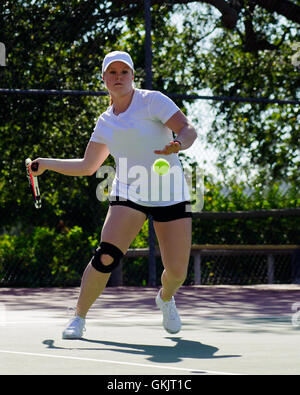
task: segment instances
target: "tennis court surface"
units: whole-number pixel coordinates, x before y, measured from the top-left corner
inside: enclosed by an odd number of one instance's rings
[[[61,334],[72,315],[80,288],[50,289],[0,288],[0,374],[21,375],[107,375],[112,382],[114,375],[150,375],[179,376],[240,374],[245,375],[298,375],[300,371],[300,310],[300,285],[262,285],[257,286],[195,286],[181,287],[176,296],[176,303],[183,322],[182,331],[176,335],[167,334],[161,326],[161,314],[154,304],[158,288],[118,287],[107,288],[89,312],[83,340],[63,340]]]

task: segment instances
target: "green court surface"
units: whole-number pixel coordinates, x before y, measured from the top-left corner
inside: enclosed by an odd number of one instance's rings
[[[52,288],[46,289],[0,288],[0,375],[106,375],[111,378],[115,375],[162,375],[166,376],[211,375],[298,375],[300,371],[300,285],[263,285],[258,286],[196,286],[182,287],[176,295],[176,302],[183,324],[181,332],[175,335],[167,334],[161,325],[162,317],[155,304],[155,297],[159,288],[117,287],[107,288],[88,313],[84,337],[79,340],[63,340],[60,334],[72,316],[80,288]]]

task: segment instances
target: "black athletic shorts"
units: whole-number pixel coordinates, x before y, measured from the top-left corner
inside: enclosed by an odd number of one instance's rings
[[[151,215],[154,221],[161,222],[166,222],[178,219],[185,218],[192,218],[191,207],[190,202],[188,201],[181,202],[173,205],[165,206],[143,206],[129,200],[120,199],[117,196],[116,199],[109,202],[110,206],[118,205],[127,206],[142,212],[146,215],[147,219]]]

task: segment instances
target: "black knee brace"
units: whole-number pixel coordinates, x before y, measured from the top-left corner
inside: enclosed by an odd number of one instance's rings
[[[123,253],[119,248],[110,243],[105,242],[101,242],[99,247],[97,248],[94,256],[91,261],[92,266],[98,271],[104,273],[111,273],[119,264],[124,254]],[[112,263],[108,265],[104,265],[101,260],[101,256],[104,254],[110,255],[113,259]]]

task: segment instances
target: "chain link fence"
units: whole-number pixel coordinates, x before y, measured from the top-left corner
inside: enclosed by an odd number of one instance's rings
[[[0,287],[32,287],[79,286],[82,274],[98,244],[108,205],[96,200],[97,177],[71,180],[60,175],[50,174],[40,183],[44,207],[38,213],[34,208],[27,193],[23,159],[16,156],[17,147],[10,148],[9,153],[3,148],[1,174]],[[231,185],[224,177],[218,180],[219,172],[217,164],[218,151],[207,145],[206,133],[199,133],[198,139],[189,150],[179,156],[186,171],[193,175],[200,169],[203,185],[195,192],[204,196],[204,210],[193,217],[193,245],[296,245],[300,244],[299,228],[299,198],[298,191],[283,183],[263,192],[262,186],[255,187],[242,180],[240,185]],[[0,96],[3,105],[2,124],[11,130],[5,134],[6,147],[12,145],[11,134],[15,134],[18,147],[32,148],[29,154],[35,157],[42,150],[52,157],[76,157],[81,155],[89,136],[96,114],[108,104],[107,92],[92,90],[99,82],[99,75],[88,81],[66,81],[66,91],[60,88],[64,68],[73,67],[71,62],[77,58],[76,43],[71,46],[67,66],[59,56],[59,47],[55,48],[56,69],[52,69],[43,89],[20,89],[13,84],[20,79],[13,67],[7,85],[0,89]],[[270,282],[270,255],[248,250],[247,254],[211,253],[201,255],[201,284],[257,284]],[[130,249],[151,248],[148,252],[139,257],[124,256],[122,266],[113,273],[109,285],[128,285],[151,286],[159,284],[163,266],[160,256],[152,253],[158,244],[154,234],[149,239],[149,223],[147,220]],[[198,120],[202,132],[210,128],[214,117],[213,102],[230,100],[238,102],[300,105],[298,101],[292,101],[213,96],[204,91],[192,96],[171,92],[164,92],[185,107],[189,118]],[[288,253],[276,253],[272,262],[272,281],[278,283],[298,283],[300,276],[299,250],[295,248]],[[137,85],[151,89],[152,83],[151,21],[150,2],[145,1],[145,56],[142,50],[137,60]],[[105,10],[101,6],[97,12],[93,12],[95,4],[91,1],[82,6],[80,24],[80,30],[92,18],[105,19]],[[199,274],[195,265],[195,256],[191,254],[188,274],[185,285],[199,284]],[[84,35],[87,59],[98,50],[99,37],[95,34],[94,41],[88,33]],[[226,212],[252,210],[247,216],[227,217]],[[296,209],[291,213],[276,215],[273,210],[291,207]],[[121,21],[112,34],[127,36]],[[179,26],[182,20],[179,12],[173,15],[173,24]],[[269,210],[263,217],[256,217],[254,211]],[[44,140],[49,129],[51,133],[51,146]],[[61,122],[64,116],[70,124],[62,134],[61,129],[67,126]],[[91,59],[84,67],[88,74],[93,65]],[[70,9],[68,15],[72,24],[75,13]],[[43,23],[50,23],[53,9]],[[9,63],[2,60],[2,65],[9,68]],[[40,57],[43,61],[48,58],[46,53]],[[40,128],[40,134],[35,134],[35,128]],[[211,180],[211,175],[216,178],[215,184]],[[33,136],[42,138],[40,143]],[[66,34],[71,34],[71,30],[66,29]],[[109,165],[114,165],[110,157]],[[203,213],[217,214],[205,216]],[[36,34],[33,30],[30,39]]]
[[[295,209],[293,213],[274,211],[282,215],[273,217],[274,213],[269,212],[262,218],[251,218],[251,212],[246,218],[232,219],[223,217],[228,213],[214,213],[204,212],[205,216],[193,219],[193,244],[186,285],[205,284],[235,284],[242,285],[271,283],[298,283],[300,278],[299,241],[297,229],[299,222],[299,212]],[[60,228],[36,227],[25,235],[17,231],[2,234],[0,238],[0,283],[2,287],[13,286],[25,287],[52,286],[79,286],[82,274],[99,241],[99,233],[90,233],[77,226],[68,229],[60,223]],[[159,284],[163,266],[159,253],[156,254],[154,267],[149,261],[148,221],[146,221],[140,233],[133,242],[127,255],[123,258],[122,265],[113,272],[109,285],[132,285],[145,286]],[[201,246],[201,281],[197,275],[194,246]],[[273,251],[260,252],[257,247],[272,247]],[[289,251],[280,251],[279,246],[290,246]],[[134,257],[129,253],[135,250],[139,255]],[[272,260],[272,274],[270,278],[270,256]],[[210,246],[211,251],[202,251],[206,246]],[[243,251],[243,247],[251,245],[247,252]],[[156,238],[156,251],[159,251]],[[215,214],[210,218],[206,218],[210,214]],[[99,232],[102,226],[99,222]],[[214,218],[219,214],[220,218]]]

